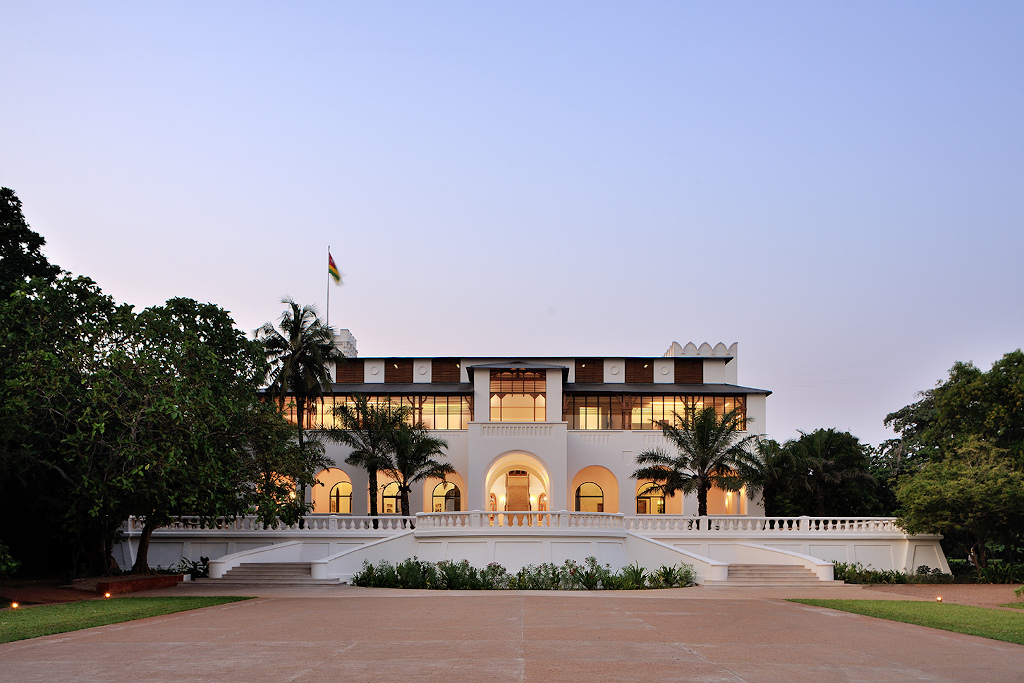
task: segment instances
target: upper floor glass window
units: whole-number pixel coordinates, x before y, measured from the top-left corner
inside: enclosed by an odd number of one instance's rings
[[[490,380],[490,422],[544,422],[546,418],[546,374],[542,371],[502,370],[492,369]]]
[[[688,411],[697,411],[705,407],[713,407],[720,417],[737,410],[740,430],[746,430],[746,397],[731,395],[593,395],[574,394],[565,397],[563,417],[570,429],[592,430],[607,429],[661,430],[661,422],[675,423],[675,416],[685,417]]]

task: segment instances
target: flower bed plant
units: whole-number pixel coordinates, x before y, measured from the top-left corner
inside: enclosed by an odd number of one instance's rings
[[[860,562],[851,564],[837,561],[834,563],[834,579],[853,584],[947,584],[953,582],[953,575],[944,573],[937,568],[933,569],[925,565],[919,566],[914,573],[892,570],[878,570],[864,567]]]
[[[636,564],[625,567],[614,573],[608,564],[600,565],[594,557],[589,557],[581,564],[569,559],[560,565],[552,563],[529,565],[512,574],[502,564],[492,563],[481,569],[474,567],[466,560],[459,561],[423,562],[414,557],[395,564],[383,560],[375,566],[365,561],[362,570],[352,577],[353,585],[368,587],[403,588],[420,588],[445,590],[615,590],[683,587],[693,585],[697,575],[692,565],[682,564],[672,566],[664,565],[650,572]]]

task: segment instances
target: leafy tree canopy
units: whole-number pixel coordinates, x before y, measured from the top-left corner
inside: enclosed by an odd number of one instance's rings
[[[129,306],[117,305],[87,278],[62,277],[31,292],[28,287],[0,304],[5,341],[0,410],[0,441],[3,469],[29,479],[48,472],[60,493],[58,507],[66,527],[79,539],[94,571],[105,567],[120,523],[132,514],[146,521],[136,569],[146,570],[146,549],[151,532],[180,514],[195,514],[210,520],[251,512],[262,500],[261,514],[269,524],[295,504],[269,505],[269,482],[309,481],[322,463],[322,451],[297,456],[289,445],[291,431],[275,407],[259,402],[257,391],[267,373],[263,347],[236,329],[228,313],[216,306],[178,298],[135,315]]]
[[[877,483],[869,472],[871,465],[871,448],[849,432],[832,429],[819,429],[812,432],[801,432],[801,437],[786,442],[783,447],[792,457],[794,477],[790,479],[784,491],[779,497],[779,506],[785,515],[868,515],[877,513],[875,494]]]
[[[951,369],[947,380],[920,394],[920,400],[886,416],[885,423],[899,434],[901,438],[885,444],[886,450],[903,449],[907,457],[918,462],[945,458],[973,439],[979,439],[1001,449],[1019,466],[1024,467],[1024,353],[1019,349],[1005,355],[986,373],[970,363],[957,362]]]
[[[4,187],[0,189],[0,298],[5,298],[20,285],[35,277],[51,280],[56,277],[60,269],[56,266],[49,263],[40,250],[45,243],[45,239],[37,233],[31,230],[22,213],[22,204],[12,189]]]
[[[955,449],[950,457],[925,464],[919,472],[901,478],[897,484],[896,495],[901,505],[900,520],[903,527],[912,533],[920,532],[950,534],[967,538],[966,544],[980,566],[986,566],[986,543],[994,536],[1002,535],[1007,531],[1024,527],[1024,472],[1013,466],[997,448],[976,439],[972,439]]]

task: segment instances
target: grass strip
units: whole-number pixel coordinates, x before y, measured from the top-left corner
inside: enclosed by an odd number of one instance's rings
[[[1024,614],[973,606],[925,601],[881,600],[801,599],[791,599],[790,602],[834,609],[868,616],[1004,641],[1024,645]]]
[[[0,643],[4,643],[83,629],[233,602],[250,598],[239,596],[175,596],[171,597],[129,597],[25,607],[0,611]]]

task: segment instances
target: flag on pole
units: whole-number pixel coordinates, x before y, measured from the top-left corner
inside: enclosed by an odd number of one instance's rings
[[[329,266],[328,268],[330,277],[334,279],[336,285],[342,285],[342,275],[338,269],[329,251]]]

